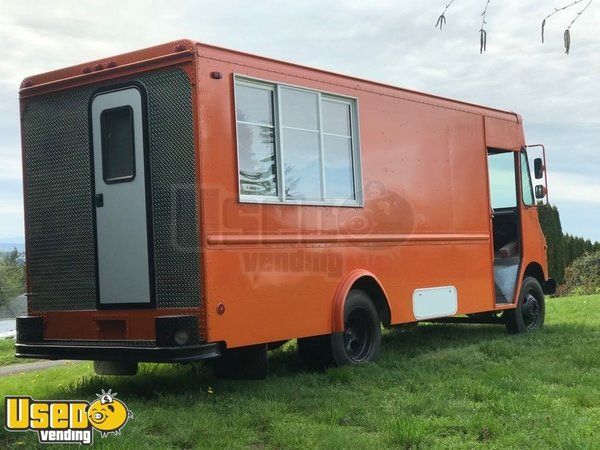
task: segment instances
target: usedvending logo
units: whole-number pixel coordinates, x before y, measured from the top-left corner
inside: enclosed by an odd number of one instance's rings
[[[8,431],[19,432],[30,431],[37,432],[40,443],[69,443],[91,445],[93,441],[93,430],[99,431],[103,438],[110,434],[119,435],[129,419],[133,418],[133,414],[122,401],[116,398],[117,393],[102,390],[102,394],[96,394],[99,398],[91,402],[75,400],[36,400],[27,396],[5,396],[5,427]]]

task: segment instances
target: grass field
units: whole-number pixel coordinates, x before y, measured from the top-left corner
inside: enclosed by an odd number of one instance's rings
[[[13,357],[14,351],[14,341],[11,339],[0,339],[0,367],[5,365],[17,363],[17,359]]]
[[[19,359],[14,357],[14,339],[0,339],[0,367],[13,364],[19,364],[31,361],[24,359]]]
[[[364,367],[333,369],[323,373],[305,372],[291,344],[270,356],[271,374],[267,380],[260,382],[215,380],[207,369],[199,366],[144,365],[141,375],[131,378],[93,376],[89,363],[0,378],[0,394],[27,394],[39,399],[94,399],[99,390],[112,388],[136,415],[125,427],[121,436],[95,437],[95,445],[107,448],[190,448],[199,447],[222,448],[342,447],[367,448],[389,447],[404,448],[597,448],[600,444],[600,296],[548,299],[546,325],[543,331],[528,335],[509,336],[501,326],[451,325],[423,325],[412,333],[385,332],[380,361]],[[0,448],[30,448],[38,442],[34,433],[10,433],[2,429],[0,433]]]

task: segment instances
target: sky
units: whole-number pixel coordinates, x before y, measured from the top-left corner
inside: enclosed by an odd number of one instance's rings
[[[564,231],[600,241],[600,33],[600,0],[595,0],[571,28],[571,54],[564,54],[563,31],[586,1],[548,19],[545,45],[540,42],[540,23],[548,13],[572,0],[551,2],[532,0],[491,0],[487,15],[487,53],[479,54],[479,32],[485,0],[455,0],[446,13],[447,23],[442,32],[433,26],[449,0],[409,1],[347,1],[307,0],[295,2],[273,1],[201,1],[153,2],[113,1],[74,1],[30,2],[0,0],[0,223],[0,242],[23,240],[23,224],[19,121],[17,93],[20,81],[27,76],[182,38],[190,39],[396,85],[406,88],[518,112],[523,116],[527,143],[544,143],[548,151],[549,201],[559,207]]]

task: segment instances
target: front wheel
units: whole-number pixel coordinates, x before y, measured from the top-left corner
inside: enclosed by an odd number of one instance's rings
[[[545,319],[545,300],[542,288],[538,280],[532,277],[526,277],[523,283],[516,308],[512,310],[507,310],[504,314],[505,322],[508,332],[513,334],[522,333],[533,331],[542,327]]]

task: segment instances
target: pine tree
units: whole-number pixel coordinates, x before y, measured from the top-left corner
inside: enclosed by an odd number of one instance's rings
[[[593,242],[589,239],[575,236],[567,233],[563,234],[558,209],[554,206],[548,205],[538,206],[538,213],[540,224],[545,235],[548,247],[547,251],[549,276],[555,279],[559,284],[563,283],[565,274],[565,269],[571,265],[575,260],[586,254],[590,254],[596,251],[600,251],[600,242]]]
[[[557,280],[558,283],[562,283],[564,276],[564,272],[569,256],[565,237],[563,234],[560,219],[560,215],[557,208],[551,205],[538,206],[539,221],[547,241],[548,250],[547,251],[549,276]]]

